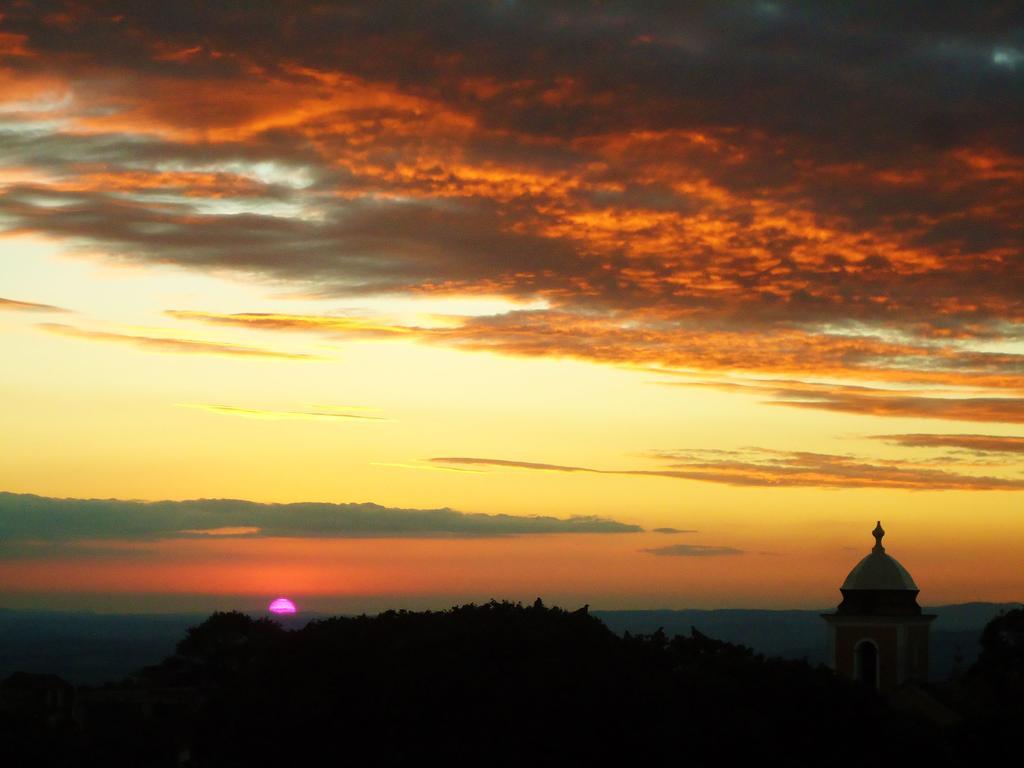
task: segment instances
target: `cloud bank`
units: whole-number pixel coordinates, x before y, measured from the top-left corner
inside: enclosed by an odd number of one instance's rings
[[[1022,398],[1024,318],[1024,151],[1021,48],[1023,20],[1014,5],[999,2],[823,6],[819,3],[437,3],[421,14],[398,2],[329,3],[178,4],[170,15],[157,4],[112,0],[99,5],[36,0],[6,7],[0,28],[0,232],[45,236],[110,260],[233,273],[320,297],[375,294],[501,296],[545,308],[466,320],[447,330],[369,328],[350,321],[277,320],[276,330],[318,323],[328,332],[402,334],[467,349],[712,371],[797,374],[985,389],[972,404],[940,411],[957,419],[1021,418],[1013,403],[995,402],[995,392]],[[875,414],[918,414],[930,403],[875,401]],[[851,396],[804,406],[863,413],[866,402]],[[270,330],[274,319],[248,314],[245,322]]]
[[[641,527],[595,516],[579,516],[564,518],[459,512],[451,509],[413,509],[391,508],[369,503],[330,504],[320,503],[266,504],[241,500],[219,499],[145,502],[109,499],[62,499],[0,492],[0,542],[63,542],[87,540],[149,540],[216,535],[331,538],[486,537],[513,535],[587,533],[608,534],[640,532]]]

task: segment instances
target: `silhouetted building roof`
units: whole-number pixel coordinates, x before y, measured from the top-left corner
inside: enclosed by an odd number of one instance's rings
[[[921,609],[917,602],[918,588],[908,571],[896,560],[886,553],[881,541],[885,533],[879,521],[872,533],[876,542],[871,552],[852,569],[840,589],[844,599],[836,610],[839,615],[888,615],[892,616],[921,615]]]
[[[876,542],[873,550],[851,570],[841,588],[843,590],[908,590],[918,591],[918,587],[909,573],[897,560],[886,553],[881,541],[885,533],[879,522],[873,532]]]

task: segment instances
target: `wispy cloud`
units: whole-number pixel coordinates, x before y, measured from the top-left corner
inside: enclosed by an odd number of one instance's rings
[[[237,537],[254,536],[261,533],[261,528],[254,526],[222,526],[222,527],[203,529],[184,529],[178,533],[183,536],[210,537]]]
[[[1004,436],[977,434],[941,434],[917,433],[908,434],[873,435],[872,438],[907,447],[942,448],[960,449],[980,453],[1024,453],[1024,436]]]
[[[244,313],[226,314],[177,310],[167,310],[164,314],[177,319],[198,321],[215,324],[270,330],[282,330],[329,333],[344,335],[403,335],[416,332],[420,329],[389,324],[371,319],[355,317],[320,315],[303,315],[272,313]]]
[[[666,385],[687,387],[696,386],[763,395],[767,404],[808,409],[814,409],[883,417],[919,418],[1000,423],[1024,423],[1024,397],[1007,395],[978,397],[958,392],[940,391],[930,395],[921,390],[911,391],[873,387],[797,381],[722,381],[666,381]]]
[[[641,532],[640,526],[596,516],[554,517],[459,512],[448,508],[428,509],[391,508],[369,503],[314,503],[270,504],[228,499],[144,502],[110,499],[60,499],[0,492],[0,539],[7,542],[105,540],[147,540],[215,535],[332,538],[485,537],[513,535],[586,533],[605,534]]]
[[[903,460],[874,460],[855,456],[799,451],[781,451],[758,448],[734,451],[679,450],[655,452],[653,456],[667,462],[674,470],[694,479],[740,486],[767,487],[882,488],[911,490],[1012,491],[1024,490],[1024,479],[977,475],[935,468],[918,462]]]
[[[126,344],[153,351],[182,354],[198,354],[295,360],[312,360],[321,358],[313,355],[286,352],[234,344],[181,338],[128,334],[86,329],[59,323],[41,323],[36,326],[48,332],[68,337],[96,341]]]
[[[52,305],[14,300],[0,297],[0,311],[18,311],[48,313],[66,313],[70,311],[64,308]]]
[[[830,395],[820,395],[810,399],[788,399],[772,401],[772,404],[809,409],[817,409],[855,414],[888,417],[921,418],[961,421],[1003,423],[1024,423],[1024,398],[1014,397],[945,397],[911,396],[898,394],[862,395],[837,393]]]
[[[683,544],[678,544],[661,547],[647,548],[639,551],[660,556],[687,557],[708,557],[731,556],[747,554],[744,550],[726,546],[718,546]]]
[[[679,529],[671,527],[661,527],[652,529],[652,532],[667,534],[677,534],[698,533],[698,530],[688,529]]]
[[[667,375],[677,370],[787,375],[799,374],[946,387],[953,386],[1024,391],[1024,356],[942,347],[931,341],[919,342],[862,334],[815,332],[798,328],[765,329],[752,337],[752,327],[699,327],[660,314],[648,315],[640,310],[610,315],[579,314],[555,309],[514,310],[495,315],[446,318],[446,324],[435,326],[401,325],[381,319],[341,316],[256,313],[225,314],[172,310],[166,313],[174,318],[273,331],[304,331],[342,337],[408,338],[465,349],[529,357],[568,357],[594,362],[637,367],[662,366],[650,370]],[[795,391],[813,394],[827,393],[826,388],[785,381],[762,383],[676,381],[677,385],[770,389],[773,383],[781,398]],[[850,391],[875,392],[873,388],[853,386]]]
[[[913,462],[891,461],[875,461],[842,455],[751,448],[744,450],[698,450],[660,451],[650,455],[661,463],[660,468],[606,469],[479,457],[437,457],[430,460],[445,465],[506,468],[572,473],[584,473],[693,480],[745,487],[887,488],[911,490],[1024,490],[1024,479],[981,476],[936,469]]]
[[[471,466],[480,465],[495,467],[522,469],[567,473],[623,474],[625,471],[615,470],[604,470],[579,466],[564,465],[492,458],[470,457],[433,457],[428,460],[436,464]]]
[[[291,410],[287,411],[249,408],[215,404],[183,403],[179,406],[202,410],[222,415],[235,416],[245,418],[275,420],[348,420],[379,422],[391,420],[385,417],[364,412],[365,408],[351,407],[314,406],[309,410]]]
[[[478,470],[466,467],[444,466],[435,464],[425,463],[387,462],[371,462],[371,466],[375,466],[424,471],[463,473],[482,473],[484,470]]]

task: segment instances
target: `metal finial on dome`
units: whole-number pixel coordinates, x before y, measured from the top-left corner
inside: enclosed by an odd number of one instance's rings
[[[876,541],[873,551],[884,552],[885,548],[882,544],[882,539],[885,534],[885,532],[881,525],[880,521],[877,521],[876,528],[871,532]]]

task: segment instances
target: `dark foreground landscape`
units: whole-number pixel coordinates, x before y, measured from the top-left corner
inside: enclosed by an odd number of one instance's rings
[[[373,617],[319,619],[291,629],[239,613],[217,613],[188,629],[168,658],[116,683],[76,688],[54,675],[15,672],[2,682],[0,730],[6,765],[171,766],[407,765],[435,759],[449,765],[640,765],[644,764],[735,765],[778,759],[785,765],[979,765],[1019,758],[1018,729],[1024,717],[1024,610],[1010,610],[993,619],[981,634],[977,659],[946,682],[908,685],[885,699],[804,660],[766,657],[693,630],[684,635],[616,633],[585,609],[570,612],[537,604],[527,606],[499,601],[425,613],[389,612]]]

